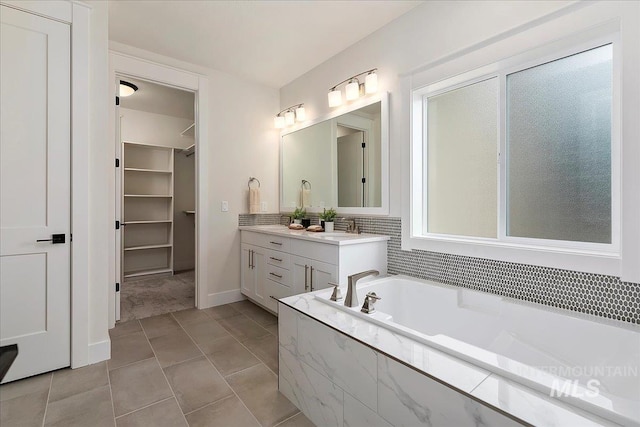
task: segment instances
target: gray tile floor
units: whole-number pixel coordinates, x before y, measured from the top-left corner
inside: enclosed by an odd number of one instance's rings
[[[111,331],[112,357],[109,361],[74,370],[65,369],[0,386],[0,423],[1,427],[24,426],[85,426],[89,427],[114,426],[209,426],[232,427],[259,426],[308,427],[313,425],[294,405],[278,392],[277,383],[278,362],[277,318],[247,300],[204,310],[193,309],[120,323]]]

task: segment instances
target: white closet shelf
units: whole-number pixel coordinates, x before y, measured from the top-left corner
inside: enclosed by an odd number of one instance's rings
[[[124,277],[127,278],[157,274],[169,273],[173,273],[173,270],[170,268],[161,268],[163,269],[145,270],[139,271],[125,272]]]
[[[170,195],[159,195],[143,194],[145,195],[137,194],[125,194],[124,197],[146,198],[171,198],[174,196]]]
[[[173,172],[170,170],[152,169],[132,168],[124,168],[125,171],[134,172],[156,173],[170,174]]]
[[[137,221],[127,221],[123,224],[126,225],[132,225],[151,224],[171,223],[174,221],[170,220],[141,220]]]
[[[150,249],[166,248],[170,248],[173,246],[170,244],[159,244],[155,245],[147,245],[131,247],[125,247],[124,250],[127,251],[147,250]]]

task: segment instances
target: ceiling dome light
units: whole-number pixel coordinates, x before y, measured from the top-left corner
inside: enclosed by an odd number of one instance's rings
[[[127,97],[133,94],[138,90],[137,86],[131,83],[124,81],[121,80],[119,86],[119,96],[122,97]]]
[[[378,84],[377,73],[374,71],[372,72],[366,76],[365,81],[365,93],[368,94],[372,94],[377,92],[378,90]]]
[[[285,118],[282,116],[279,115],[274,118],[274,124],[275,128],[280,129],[284,128],[285,126]]]
[[[353,79],[345,87],[346,97],[347,100],[350,101],[357,99],[359,96],[359,83],[357,79]]]
[[[295,109],[296,120],[299,122],[306,120],[306,113],[305,109],[303,105],[302,105]]]
[[[329,107],[336,107],[341,105],[342,103],[342,94],[340,90],[336,90],[334,87],[328,94],[328,99]]]

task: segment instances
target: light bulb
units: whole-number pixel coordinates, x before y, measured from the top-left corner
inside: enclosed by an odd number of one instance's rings
[[[357,79],[353,79],[350,83],[346,85],[345,89],[346,93],[346,98],[349,102],[350,101],[357,99],[359,96],[359,83]]]
[[[329,92],[328,94],[328,98],[329,106],[332,107],[336,107],[341,105],[342,103],[342,95],[341,91],[334,88],[334,89]]]
[[[295,113],[292,111],[287,111],[285,114],[284,119],[285,117],[285,122],[287,126],[292,125],[295,123]]]
[[[372,94],[377,92],[378,90],[378,82],[377,75],[375,72],[368,74],[365,79],[365,90],[366,94]]]
[[[285,124],[285,119],[283,116],[279,116],[279,115],[274,118],[274,124],[275,128],[279,129],[284,128]]]
[[[304,106],[300,106],[295,110],[296,120],[299,122],[306,120],[306,112]]]

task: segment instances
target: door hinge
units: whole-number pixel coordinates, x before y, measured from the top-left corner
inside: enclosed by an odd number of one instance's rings
[[[120,284],[118,281],[115,285],[115,289],[117,293],[118,292],[120,291]]]
[[[116,220],[115,223],[115,229],[118,230],[120,229],[120,221]]]
[[[365,148],[366,145],[367,144],[363,142],[362,144],[362,148]]]
[[[121,159],[117,158],[115,160],[115,166],[116,168],[120,167],[120,160]]]
[[[363,184],[366,183],[366,179],[364,176],[361,181]]]
[[[119,96],[116,96],[116,103],[115,101],[116,106],[119,106],[120,105],[120,101]]]

